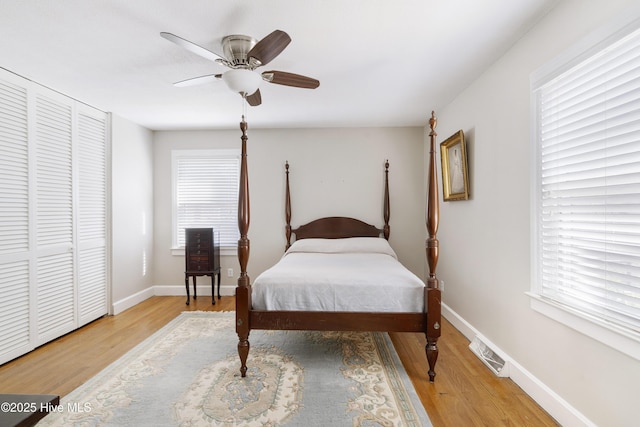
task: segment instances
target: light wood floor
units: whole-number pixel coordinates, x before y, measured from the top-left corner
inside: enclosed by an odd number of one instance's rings
[[[557,426],[554,420],[509,379],[495,377],[468,349],[468,340],[447,322],[443,320],[443,334],[439,343],[440,352],[435,383],[429,383],[424,352],[425,339],[422,334],[402,333],[390,334],[399,355],[435,427],[500,426]],[[43,346],[26,355],[0,366],[0,393],[36,393],[66,395],[184,311],[191,310],[208,310],[231,311],[235,308],[234,297],[225,297],[212,307],[210,297],[201,297],[186,307],[184,297],[153,297],[116,316],[104,317],[80,329]]]

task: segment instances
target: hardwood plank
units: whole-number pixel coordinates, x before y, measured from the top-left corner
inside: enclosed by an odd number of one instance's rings
[[[554,420],[509,379],[495,377],[467,347],[469,342],[443,318],[442,336],[439,342],[440,352],[435,383],[428,382],[424,333],[390,333],[394,345],[435,427],[486,426],[557,426]],[[184,311],[234,311],[235,297],[224,297],[212,306],[210,297],[202,296],[186,307],[183,296],[175,297],[153,297],[118,315],[103,317],[80,329],[57,339],[19,358],[0,366],[0,390],[4,393],[50,394],[65,396]]]
[[[425,334],[411,333],[393,333],[389,334],[422,402],[435,426],[532,426],[539,427],[560,425],[510,379],[497,377],[468,349],[469,341],[447,321],[442,318],[442,335],[439,341],[439,356],[436,368],[437,375],[434,383],[429,383],[424,349],[426,344]]]

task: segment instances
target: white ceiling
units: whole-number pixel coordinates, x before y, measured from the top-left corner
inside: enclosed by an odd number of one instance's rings
[[[559,0],[180,0],[3,0],[0,4],[0,66],[105,111],[109,111],[153,130],[237,128],[243,109],[241,97],[228,89],[222,81],[192,87],[174,88],[173,82],[207,74],[225,72],[224,67],[187,51],[159,36],[160,31],[171,32],[218,53],[221,37],[231,34],[247,34],[259,40],[277,28],[287,32],[293,42],[265,68],[306,75],[320,80],[320,87],[314,91],[265,83],[261,86],[262,106],[246,108],[247,120],[252,128],[373,126],[424,126],[432,109],[442,108],[498,58]]]

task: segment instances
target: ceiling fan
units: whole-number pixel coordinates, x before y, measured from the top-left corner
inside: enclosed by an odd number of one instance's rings
[[[239,93],[252,106],[258,106],[262,102],[259,87],[262,81],[271,83],[300,88],[314,89],[319,86],[319,81],[306,76],[275,70],[258,73],[256,69],[269,63],[283,51],[292,40],[286,32],[280,30],[276,30],[259,41],[250,36],[240,35],[230,35],[223,38],[221,43],[223,56],[187,40],[168,32],[160,32],[162,37],[196,54],[230,68],[230,70],[220,74],[211,74],[176,82],[175,86],[188,86],[202,84],[221,79],[234,91]]]

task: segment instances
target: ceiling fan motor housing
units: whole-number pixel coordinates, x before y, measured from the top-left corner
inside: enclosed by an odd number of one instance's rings
[[[221,44],[222,42],[223,53],[228,62],[228,66],[232,68],[244,68],[253,69],[260,65],[258,62],[250,61],[247,55],[252,48],[256,45],[258,41],[252,37],[243,35],[231,35],[223,38]]]

